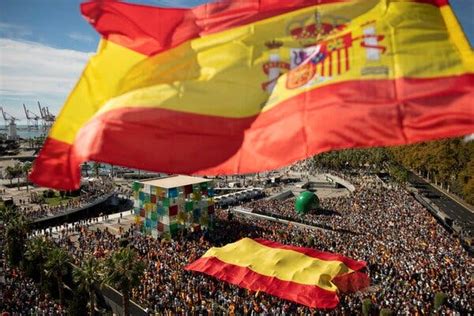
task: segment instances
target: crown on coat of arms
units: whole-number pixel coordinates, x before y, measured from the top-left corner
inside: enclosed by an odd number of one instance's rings
[[[275,49],[279,48],[283,46],[283,42],[274,40],[270,41],[265,42],[265,44],[267,47],[267,48],[271,49]]]

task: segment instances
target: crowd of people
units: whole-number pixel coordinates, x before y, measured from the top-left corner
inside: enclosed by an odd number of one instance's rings
[[[31,201],[25,200],[20,201],[18,208],[20,212],[26,216],[29,220],[33,220],[63,214],[69,211],[86,206],[96,201],[101,197],[113,192],[116,189],[111,181],[97,181],[95,182],[90,182],[82,187],[79,195],[77,196],[71,197],[60,202],[56,205],[50,205],[46,203],[31,203]]]
[[[103,258],[113,251],[118,249],[121,240],[126,237],[131,245],[138,251],[141,260],[146,263],[146,269],[140,285],[133,292],[132,298],[141,305],[147,308],[150,313],[167,314],[178,314],[187,312],[198,313],[209,312],[210,314],[221,311],[227,312],[232,310],[236,313],[267,312],[267,313],[296,312],[308,311],[305,307],[263,294],[258,295],[229,284],[195,273],[185,271],[184,267],[202,255],[208,249],[214,245],[220,246],[244,237],[260,237],[288,242],[293,239],[291,234],[285,237],[277,233],[278,229],[273,223],[261,220],[257,221],[238,216],[229,221],[227,212],[218,211],[218,230],[227,234],[217,234],[209,232],[191,232],[183,233],[171,240],[164,240],[142,235],[132,228],[126,231],[120,236],[113,234],[108,229],[92,229],[88,228],[95,223],[88,223],[61,230],[57,233],[49,233],[57,244],[67,249],[73,258],[75,263],[79,264],[86,256],[93,255],[98,258]]]
[[[473,271],[473,260],[460,245],[459,241],[443,229],[423,207],[401,187],[383,187],[370,179],[353,179],[357,186],[356,191],[349,196],[321,200],[322,213],[311,213],[302,218],[294,213],[294,200],[272,202],[262,201],[248,203],[247,207],[270,213],[276,217],[286,216],[296,221],[304,220],[317,227],[312,228],[290,225],[243,215],[226,210],[216,210],[216,227],[214,231],[183,232],[171,240],[145,236],[132,227],[118,233],[97,226],[97,220],[85,221],[74,226],[47,233],[54,242],[68,250],[77,265],[89,254],[101,259],[119,248],[124,239],[137,251],[146,268],[139,286],[133,290],[132,299],[148,310],[150,314],[211,314],[215,313],[253,315],[295,314],[299,315],[318,314],[350,315],[361,312],[362,300],[369,299],[378,309],[387,308],[404,315],[427,315],[432,311],[435,292],[444,292],[447,296],[447,303],[442,308],[441,312],[448,315],[456,314],[465,315],[474,313],[471,294],[474,288],[471,278]],[[332,311],[318,311],[260,292],[252,292],[202,274],[186,271],[184,267],[200,257],[212,246],[221,246],[244,237],[262,238],[292,245],[309,247],[324,251],[339,253],[349,257],[367,262],[371,285],[368,289],[357,293],[341,294],[339,307]],[[329,229],[319,229],[324,224]]]
[[[340,196],[336,197],[324,198],[320,200],[319,208],[310,210],[307,214],[296,213],[295,208],[295,198],[289,198],[284,200],[274,199],[268,199],[253,201],[244,205],[245,208],[250,210],[255,213],[297,222],[326,229],[337,231],[353,233],[358,233],[360,228],[349,222],[353,220],[350,216],[344,216],[344,211],[351,210],[354,202],[353,196]]]
[[[27,277],[21,269],[11,267],[7,264],[4,251],[1,251],[4,247],[5,240],[1,239],[0,242],[0,312],[7,312],[1,315],[13,316],[34,315],[42,315],[61,316],[66,315],[65,309],[47,294],[41,292],[37,284],[31,279]]]
[[[220,246],[244,237],[260,237],[288,244],[306,246],[337,253],[367,262],[372,283],[371,290],[342,296],[340,306],[333,312],[337,314],[349,314],[353,311],[360,311],[362,300],[368,298],[379,308],[387,308],[406,314],[428,314],[432,308],[435,292],[447,293],[448,303],[444,308],[446,312],[457,312],[463,314],[473,311],[470,297],[473,287],[470,277],[472,273],[472,260],[456,240],[439,225],[423,207],[401,188],[383,188],[369,181],[362,181],[356,191],[350,196],[320,200],[326,214],[308,214],[316,224],[327,223],[338,228],[325,230],[302,228],[236,214],[231,220],[227,211],[217,211],[217,231],[205,233],[199,232],[182,234],[172,240],[162,240],[143,235],[132,229],[124,232],[130,243],[139,253],[147,267],[140,286],[134,290],[132,298],[151,312],[164,313],[202,312],[218,310],[246,314],[310,313],[311,311],[305,307],[261,293],[254,293],[200,274],[185,271],[183,267],[199,257],[212,246]],[[72,232],[63,231],[55,241],[66,248],[78,263],[89,253],[101,258],[119,247],[119,237],[106,230],[89,230],[86,225],[80,225]],[[284,214],[294,214],[294,200],[280,202],[254,202],[249,204],[253,207],[260,205],[273,209],[273,215]]]
[[[18,269],[11,269],[7,267],[3,272],[4,279],[0,281],[0,293],[2,298],[0,301],[0,311],[8,311],[9,315],[13,316],[34,315],[46,315],[59,316],[66,315],[65,309],[47,294],[42,293],[32,279],[26,277],[22,271]]]
[[[383,187],[374,179],[357,180],[357,190],[349,196],[321,199],[320,209],[312,211],[305,215],[300,215],[295,212],[294,199],[283,201],[262,200],[250,203],[246,206],[255,212],[326,228],[327,231],[317,233],[316,248],[342,253],[368,262],[373,283],[380,287],[373,300],[380,306],[411,313],[417,311],[422,314],[428,313],[432,303],[434,294],[439,291],[447,293],[450,307],[462,314],[473,310],[470,295],[474,287],[471,277],[473,270],[473,260],[461,246],[459,240],[450,235],[431,215],[427,210],[401,187]]]

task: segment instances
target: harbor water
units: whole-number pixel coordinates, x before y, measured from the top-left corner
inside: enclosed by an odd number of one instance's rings
[[[40,127],[38,129],[34,129],[30,128],[30,130],[27,125],[17,125],[17,135],[22,139],[28,139],[43,136],[47,136],[48,131],[43,129],[44,128]],[[8,130],[6,130],[4,126],[1,126],[0,130],[0,134],[8,134]]]

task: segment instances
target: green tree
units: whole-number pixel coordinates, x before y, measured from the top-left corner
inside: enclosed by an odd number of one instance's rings
[[[73,271],[73,276],[74,282],[78,284],[79,290],[87,293],[89,300],[89,315],[94,316],[96,298],[95,293],[95,288],[101,284],[103,280],[103,276],[99,261],[95,258],[91,256],[82,262],[81,267],[75,267]]]
[[[474,142],[465,142],[460,138],[456,138],[415,144],[414,145],[385,148],[353,149],[329,152],[314,156],[312,161],[315,167],[319,167],[337,170],[351,168],[367,168],[374,171],[389,170],[394,178],[403,183],[408,178],[408,173],[402,169],[414,170],[433,183],[437,184],[460,196],[469,203],[474,203]]]
[[[13,178],[17,178],[17,187],[19,191],[20,189],[20,179],[23,174],[23,170],[22,165],[21,163],[16,163],[14,167],[13,168]]]
[[[68,253],[63,249],[58,247],[54,247],[49,251],[48,255],[48,259],[45,266],[47,270],[47,276],[52,277],[56,280],[58,289],[59,297],[62,306],[64,303],[64,296],[63,277],[68,273],[68,269],[71,262],[71,259]]]
[[[391,164],[389,168],[390,175],[398,182],[402,184],[405,184],[408,180],[408,171],[403,167],[396,164]]]
[[[46,138],[45,136],[39,136],[34,139],[34,145],[36,149],[38,149],[42,147],[43,147],[44,142]]]
[[[438,292],[435,294],[433,308],[436,313],[444,304],[445,304],[447,299],[447,295],[445,293],[441,292]]]
[[[91,168],[91,167],[88,163],[84,163],[81,168],[83,172],[84,170],[86,174],[86,177],[89,177],[89,172]]]
[[[87,294],[85,291],[77,289],[74,293],[72,300],[68,301],[67,306],[68,306],[66,315],[71,316],[83,316],[87,314],[88,312],[87,306],[88,300]]]
[[[13,218],[11,218],[7,224],[6,229],[6,242],[7,248],[6,250],[8,259],[10,264],[14,266],[19,266],[19,265],[23,259],[26,238],[29,231],[28,224],[24,216],[16,214]]]
[[[393,311],[387,308],[382,308],[384,309],[381,309],[379,316],[391,316],[393,315]]]
[[[135,251],[130,248],[123,248],[118,251],[114,252],[111,256],[107,258],[105,266],[106,267],[105,280],[107,283],[121,292],[123,296],[123,303],[122,303],[124,315],[129,316],[129,301],[131,290],[140,284],[140,279],[143,273],[145,267],[143,261],[139,260]]]
[[[22,167],[22,171],[24,176],[25,176],[25,180],[27,188],[27,193],[29,190],[29,182],[28,178],[30,171],[32,167],[32,166],[31,162],[25,162]]]
[[[466,165],[463,169],[458,176],[456,180],[455,185],[462,194],[466,201],[474,206],[474,159],[473,159],[466,163]],[[474,157],[474,151],[473,154]]]
[[[48,259],[48,254],[52,247],[52,243],[40,236],[29,239],[26,245],[25,257],[28,261],[34,272],[39,274],[39,283],[43,284],[45,273],[45,266]]]
[[[12,219],[13,219],[18,216],[18,213],[16,211],[16,206],[4,206],[6,205],[2,203],[1,205],[0,212],[0,220],[4,222],[6,226]]]
[[[101,164],[96,162],[94,162],[92,167],[94,171],[94,173],[96,177],[99,177],[99,173],[100,174],[99,172],[101,167]]]
[[[207,216],[201,216],[199,220],[200,225],[203,227],[208,227],[209,225],[209,217]]]
[[[14,179],[15,172],[14,168],[12,166],[8,166],[5,168],[6,176],[10,181],[10,185],[13,185],[12,182],[13,177]]]
[[[394,147],[390,150],[395,161],[405,167],[416,171],[432,182],[447,188],[452,192],[459,195],[469,203],[474,203],[474,182],[471,182],[474,175],[474,142],[465,142],[459,138],[447,139],[439,141],[422,143],[409,146]]]
[[[373,309],[373,305],[371,300],[367,298],[362,301],[362,313],[364,316],[368,316],[371,315]]]

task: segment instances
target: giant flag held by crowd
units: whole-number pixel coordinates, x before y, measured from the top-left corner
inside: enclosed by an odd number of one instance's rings
[[[97,53],[90,60],[52,128],[32,171],[31,178],[36,184],[61,189],[76,189],[80,183],[80,163],[89,160],[160,172],[194,174],[227,174],[255,172],[277,168],[325,151],[344,148],[397,145],[474,133],[474,54],[447,0],[225,0],[188,9],[162,8],[111,1],[92,1],[81,4],[82,14],[102,37]]]
[[[369,276],[359,271],[366,267],[366,263],[347,258],[342,255],[322,252],[307,248],[288,246],[266,240],[245,238],[220,248],[211,248],[201,258],[187,266],[187,270],[201,272],[250,290],[264,292],[314,308],[327,309],[334,308],[339,304],[338,292],[356,291],[369,286]]]

